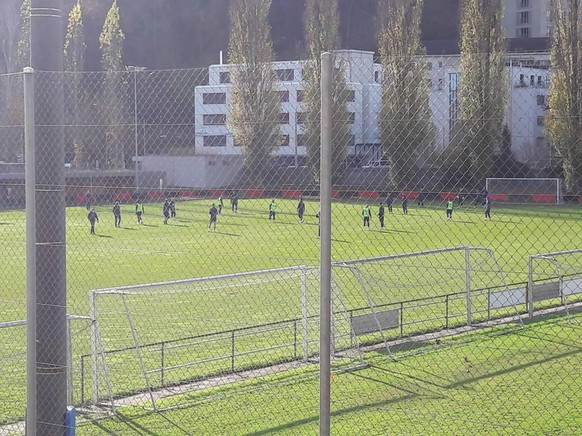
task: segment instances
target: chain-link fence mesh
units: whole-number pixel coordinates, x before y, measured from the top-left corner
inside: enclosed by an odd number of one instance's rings
[[[37,191],[64,189],[66,208],[66,278],[68,326],[66,339],[58,345],[67,357],[67,402],[90,418],[116,413],[118,418],[83,422],[78,434],[317,433],[318,414],[320,202],[319,189],[320,109],[319,72],[307,61],[288,61],[245,68],[223,64],[199,70],[152,71],[134,66],[118,73],[35,73],[36,88],[64,89],[64,125],[36,124],[64,132],[64,185],[37,184]],[[551,77],[548,54],[513,54],[503,61],[503,81],[464,80],[460,56],[422,56],[383,68],[370,52],[347,50],[334,52],[333,101],[331,389],[333,434],[396,433],[576,433],[581,430],[580,320],[582,268],[578,190],[560,174],[565,157],[556,152],[547,134],[548,90]],[[0,77],[2,103],[0,113],[0,239],[5,255],[0,267],[0,382],[0,435],[17,430],[25,415],[26,349],[23,77],[19,74]],[[42,176],[43,164],[54,165],[47,156],[37,158],[37,170]],[[37,214],[37,226],[57,219]],[[57,101],[38,101],[37,110],[55,105]],[[396,69],[410,71],[397,80]]]

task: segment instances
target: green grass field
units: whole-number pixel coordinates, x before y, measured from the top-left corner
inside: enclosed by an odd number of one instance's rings
[[[97,208],[101,221],[97,226],[97,236],[90,236],[85,208],[72,207],[67,210],[68,313],[88,316],[89,290],[117,286],[147,283],[298,265],[318,265],[319,243],[317,238],[316,201],[307,202],[307,223],[300,225],[295,215],[296,201],[279,199],[279,213],[275,222],[268,222],[268,199],[241,200],[238,214],[232,214],[227,206],[219,220],[217,233],[208,233],[206,227],[210,200],[181,201],[177,206],[178,218],[163,225],[160,204],[146,204],[145,226],[137,226],[132,205],[123,206],[123,228],[115,229],[109,205]],[[333,257],[335,261],[363,258],[465,245],[489,247],[495,251],[499,265],[509,284],[526,280],[528,254],[579,248],[582,241],[580,211],[577,207],[540,206],[506,207],[495,203],[491,222],[482,218],[482,209],[469,206],[458,209],[452,222],[445,221],[444,204],[433,204],[421,209],[411,204],[409,215],[404,216],[398,206],[386,219],[386,229],[381,232],[374,215],[371,229],[362,229],[360,214],[363,203],[337,202],[333,208]],[[128,300],[138,326],[141,343],[263,323],[299,316],[300,305],[297,281],[286,280],[274,286],[243,286],[222,291],[219,299],[210,290],[198,300],[156,297]],[[0,212],[0,240],[5,256],[0,266],[0,322],[21,319],[25,317],[25,221],[23,211]],[[22,417],[24,401],[24,328],[0,329],[0,354],[5,363],[0,378],[5,388],[0,395],[0,423]],[[423,278],[422,286],[374,293],[377,303],[393,302],[443,293],[459,284],[447,272],[453,261],[442,256],[414,266],[416,275]],[[109,331],[104,324],[103,334],[108,350],[132,342],[127,326],[111,325]],[[88,352],[87,326],[79,322],[74,353],[75,369],[78,374],[79,356]],[[103,313],[126,321],[122,302],[118,299],[102,306]],[[120,357],[114,368],[119,378],[123,380],[136,365]],[[365,300],[362,294],[346,292],[345,308],[361,306]],[[263,360],[289,358],[287,350],[279,355],[257,357]],[[353,278],[342,277],[344,288],[355,288]],[[253,337],[253,341],[268,343],[273,339]],[[179,364],[184,357],[178,354],[172,357]],[[137,386],[130,381],[125,389],[130,390]],[[223,367],[216,365],[211,369],[222,371]]]
[[[579,313],[568,322],[565,317],[542,319],[529,323],[521,330],[493,335],[488,331],[459,336],[444,341],[442,347],[436,350],[397,360],[388,359],[383,353],[371,353],[367,358],[369,368],[332,375],[332,430],[334,434],[436,434],[440,435],[555,434],[573,435],[582,433],[582,414],[579,406],[582,400],[582,327]],[[142,434],[157,435],[210,434],[318,434],[318,383],[316,377],[317,365],[305,369],[305,376],[312,376],[311,380],[288,384],[288,374],[284,373],[171,398],[164,406],[196,403],[192,407],[159,413],[146,412],[141,406],[121,408],[117,417],[79,427],[79,435],[115,434],[120,435]]]

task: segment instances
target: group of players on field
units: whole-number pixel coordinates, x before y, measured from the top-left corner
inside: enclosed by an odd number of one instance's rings
[[[222,214],[224,203],[223,196],[218,196],[218,208],[214,202],[209,210],[208,232],[216,231],[218,215]],[[384,204],[386,204],[389,214],[393,214],[394,197],[388,197],[385,202],[379,202],[377,214],[381,229],[384,229],[386,210]],[[455,205],[462,206],[464,202],[463,194],[459,194],[453,199],[447,200],[446,209],[446,221],[452,221]],[[163,222],[167,225],[169,218],[176,218],[176,206],[174,200],[165,199],[162,208],[164,218]],[[485,210],[484,215],[486,219],[491,219],[491,209],[492,201],[486,191],[476,199],[475,205],[482,203]],[[88,213],[87,217],[91,225],[90,233],[95,235],[95,224],[99,219],[95,208],[87,204]],[[303,198],[300,197],[296,209],[299,222],[304,224],[306,207]],[[363,226],[369,228],[372,210],[367,203],[360,212],[363,219]],[[117,200],[112,209],[115,221],[115,227],[121,227],[121,206]],[[138,225],[143,224],[144,206],[142,202],[138,200],[135,205],[135,211]],[[277,205],[274,198],[268,206],[269,220],[276,221]],[[236,191],[232,191],[230,198],[231,209],[233,213],[238,213],[238,195]],[[409,200],[407,196],[402,196],[402,214],[408,215],[408,204]],[[425,196],[418,196],[418,205],[423,208]],[[320,222],[320,211],[315,216]]]

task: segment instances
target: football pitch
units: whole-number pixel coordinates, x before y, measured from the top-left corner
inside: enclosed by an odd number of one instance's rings
[[[236,214],[231,211],[227,200],[218,221],[217,232],[207,232],[209,200],[180,201],[177,205],[177,217],[164,226],[161,203],[145,204],[144,225],[137,225],[133,205],[122,205],[122,228],[115,228],[110,206],[97,206],[100,222],[96,225],[97,236],[90,235],[86,209],[82,207],[67,208],[67,273],[68,313],[81,316],[89,315],[89,290],[202,277],[299,265],[316,266],[319,259],[319,247],[317,218],[318,202],[307,200],[306,222],[302,224],[296,219],[296,200],[277,200],[278,212],[275,222],[268,220],[268,199],[242,199]],[[363,229],[361,215],[363,201],[338,201],[333,204],[333,261],[342,261],[460,246],[486,247],[495,251],[498,263],[508,283],[526,282],[528,255],[580,248],[582,241],[580,207],[547,205],[507,206],[494,204],[492,221],[485,221],[482,207],[467,205],[457,209],[451,222],[446,221],[443,201],[421,207],[412,203],[406,216],[396,203],[393,214],[386,214],[386,227],[381,231],[376,215],[378,206],[374,204],[371,229]],[[288,283],[264,293],[251,290],[227,293],[228,302],[210,311],[213,298],[208,296],[208,306],[192,307],[172,300],[172,295],[159,297],[152,305],[159,316],[152,322],[142,318],[140,326],[143,337],[159,338],[161,320],[176,318],[172,335],[176,337],[217,330],[225,320],[232,320],[244,312],[247,323],[258,324],[288,318],[290,300],[299,301],[299,285]],[[25,220],[23,211],[0,211],[0,241],[5,255],[0,267],[0,322],[25,319]],[[5,363],[0,378],[10,399],[4,402],[0,393],[0,422],[18,419],[24,411],[24,342],[23,329],[15,335],[8,329],[1,329],[0,349]],[[446,270],[448,260],[433,259],[415,273],[443,283],[442,288],[447,289],[446,277],[438,269]],[[87,343],[73,352],[76,366],[78,355],[89,352]],[[119,333],[120,346],[130,337],[129,330]],[[399,294],[390,298],[405,299],[407,290],[398,290]],[[346,306],[351,307],[358,304],[348,299]],[[184,318],[190,319],[181,326],[179,321]],[[112,337],[111,348],[116,345]]]
[[[332,376],[332,433],[337,434],[431,434],[447,435],[466,434],[480,435],[503,434],[580,434],[582,430],[582,416],[579,405],[582,400],[581,349],[582,317],[579,313],[568,320],[563,316],[534,320],[521,330],[497,335],[484,331],[445,340],[443,348],[393,361],[380,352],[372,352],[366,357],[369,367]],[[289,384],[285,373],[175,397],[167,406],[196,403],[190,407],[158,413],[149,412],[140,407],[119,408],[117,417],[80,426],[79,435],[126,434],[178,435],[192,434],[318,434],[318,396],[317,365],[305,371],[310,373],[311,379]],[[263,389],[248,390],[262,383],[268,386]]]

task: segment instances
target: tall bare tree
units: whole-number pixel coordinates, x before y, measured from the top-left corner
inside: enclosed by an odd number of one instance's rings
[[[469,180],[475,186],[483,186],[487,176],[491,174],[494,153],[501,148],[507,92],[505,68],[506,47],[502,22],[503,8],[502,0],[462,0],[461,11],[461,67],[460,90],[460,124],[456,129],[457,147],[459,158],[468,163]]]
[[[551,56],[552,75],[549,91],[549,110],[546,122],[549,138],[561,158],[566,188],[570,193],[579,193],[582,186],[582,16],[582,0],[552,0],[551,9],[554,26],[552,33]]]
[[[402,189],[412,183],[416,170],[417,154],[430,145],[434,138],[434,127],[429,106],[429,89],[427,83],[427,63],[420,57],[426,53],[421,44],[421,19],[424,0],[379,0],[380,26],[378,41],[384,77],[382,85],[381,138],[384,150],[390,158],[390,179],[395,186]]]
[[[269,167],[269,163],[274,152],[280,144],[280,106],[277,94],[273,88],[275,77],[272,65],[274,54],[268,18],[272,0],[234,0],[231,5],[230,14],[231,26],[229,48],[229,61],[233,66],[230,72],[232,89],[228,120],[228,125],[234,140],[242,149],[247,177],[254,183],[262,183]]]
[[[339,23],[338,0],[307,0],[305,14],[305,38],[308,52],[309,64],[304,70],[304,100],[306,116],[305,121],[305,141],[308,163],[316,180],[319,180],[320,160],[320,146],[321,128],[320,124],[321,94],[320,86],[321,76],[321,54],[325,52],[332,52],[338,48],[339,42]],[[347,109],[347,104],[349,93],[347,89],[343,65],[333,55],[334,73],[333,71],[332,90],[332,181],[335,185],[341,181],[344,171],[344,163],[351,140],[351,134],[349,129],[350,115]]]
[[[85,147],[82,135],[82,127],[84,116],[84,108],[81,102],[83,92],[81,71],[83,70],[85,50],[86,46],[84,38],[83,18],[80,0],[78,0],[69,13],[67,29],[65,39],[64,52],[65,70],[71,74],[67,81],[68,97],[70,104],[66,105],[67,117],[70,120],[71,126],[69,133],[71,134],[70,139],[74,152],[74,157],[73,161],[75,168],[83,168],[85,161]]]
[[[105,154],[106,166],[111,169],[125,169],[125,162],[122,130],[123,118],[122,95],[123,43],[125,37],[120,24],[119,8],[116,0],[114,1],[107,14],[103,28],[99,38],[103,67],[106,72],[104,92],[105,92],[104,100],[105,104],[104,108],[107,119]]]

